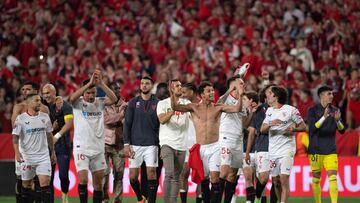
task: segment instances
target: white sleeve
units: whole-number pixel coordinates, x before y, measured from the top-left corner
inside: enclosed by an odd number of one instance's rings
[[[53,129],[51,121],[48,115],[46,113],[46,132],[49,133],[53,131]]]
[[[80,108],[83,103],[83,97],[81,96],[75,103],[71,104],[72,108],[76,109],[80,109]]]
[[[158,102],[156,112],[157,110],[157,115],[159,116],[160,114],[167,113],[167,106],[165,104],[167,103],[163,100],[162,100]]]
[[[15,135],[20,136],[22,130],[22,126],[18,115],[16,119],[17,120],[15,120],[13,129],[12,130],[12,134]]]
[[[292,110],[291,116],[291,120],[297,124],[301,124],[299,123],[303,122],[303,120],[300,113],[298,109],[294,107]]]

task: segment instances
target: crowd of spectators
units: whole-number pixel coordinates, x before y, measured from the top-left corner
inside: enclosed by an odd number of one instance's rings
[[[25,0],[6,0],[0,6],[0,120],[2,132],[11,132],[10,117],[13,104],[22,97],[19,88],[23,81],[32,80],[42,85],[50,82],[56,85],[60,96],[67,98],[95,68],[103,68],[107,82],[118,80],[122,83],[121,95],[127,100],[138,94],[139,80],[142,76],[149,75],[158,83],[167,81],[171,78],[178,78],[184,82],[193,82],[197,84],[206,79],[214,83],[218,96],[224,93],[226,80],[234,71],[237,65],[249,62],[251,67],[246,77],[247,89],[257,91],[270,82],[286,86],[290,94],[289,100],[291,104],[298,107],[304,118],[309,107],[317,101],[316,89],[324,83],[334,87],[335,105],[341,108],[344,121],[351,130],[360,125],[360,79],[359,75],[360,25],[360,1],[356,0],[169,0],[67,0]]]

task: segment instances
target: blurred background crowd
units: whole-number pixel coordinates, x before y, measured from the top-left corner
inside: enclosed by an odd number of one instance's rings
[[[66,99],[96,68],[102,68],[107,82],[120,81],[122,85],[121,94],[126,101],[138,94],[139,80],[142,76],[149,75],[158,83],[165,82],[172,78],[178,78],[182,81],[198,84],[203,80],[209,80],[215,85],[217,98],[226,91],[226,79],[233,74],[238,65],[249,62],[251,67],[246,77],[247,89],[257,91],[266,84],[273,83],[285,86],[289,92],[289,103],[299,108],[302,115],[306,120],[307,109],[319,100],[316,93],[318,87],[326,83],[334,88],[335,104],[341,109],[343,121],[351,131],[360,125],[360,81],[359,77],[360,21],[360,1],[356,0],[183,0],[66,0],[25,0],[4,0],[0,5],[0,132],[7,133],[11,132],[10,118],[13,104],[21,99],[20,85],[27,80],[37,81],[41,86],[49,82],[55,84],[58,89],[59,95]]]

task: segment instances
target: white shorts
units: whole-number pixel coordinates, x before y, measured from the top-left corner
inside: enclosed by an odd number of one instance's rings
[[[270,164],[268,154],[268,152],[257,152],[255,153],[256,165],[256,171],[257,173],[261,173],[270,171]]]
[[[292,157],[287,156],[285,157],[269,157],[270,162],[271,176],[273,177],[278,176],[281,174],[290,175],[294,162],[294,158]]]
[[[35,176],[36,175],[40,175],[51,176],[52,169],[51,167],[51,163],[49,162],[45,162],[37,164],[26,164],[25,162],[20,164],[21,172],[21,179],[26,181],[27,180],[32,180]]]
[[[219,144],[220,143],[216,142],[214,143],[203,145],[200,146],[200,154],[203,164],[205,178],[207,176],[209,176],[210,172],[215,171],[219,172],[220,170],[220,149]]]
[[[254,168],[255,170],[256,168],[256,164],[255,153],[249,153],[250,157],[250,164],[246,163],[245,159],[246,153],[244,153],[243,164],[243,168],[250,167]]]
[[[80,151],[74,151],[73,153],[74,157],[74,161],[76,166],[77,173],[78,172],[82,170],[89,170],[92,172],[106,169],[107,168],[105,158],[104,153],[96,154],[98,155],[89,156],[84,153]]]
[[[156,146],[129,146],[132,147],[132,148],[135,153],[133,158],[129,158],[129,168],[139,168],[143,162],[144,160],[147,167],[157,167],[158,165],[158,147]]]
[[[15,172],[16,176],[21,176],[22,171],[21,168],[21,163],[19,162],[15,159]]]
[[[232,147],[225,143],[221,143],[221,149],[220,147],[221,157],[221,165],[228,165],[232,168],[241,168],[243,163],[243,149],[238,147]]]

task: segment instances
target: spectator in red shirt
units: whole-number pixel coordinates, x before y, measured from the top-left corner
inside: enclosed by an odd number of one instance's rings
[[[316,104],[315,103],[312,97],[311,91],[308,89],[303,89],[299,91],[297,102],[294,106],[298,106],[297,107],[303,119],[306,121],[308,109],[312,106]]]
[[[26,67],[28,66],[28,62],[30,58],[36,56],[37,52],[36,48],[33,44],[31,40],[32,40],[32,34],[30,33],[26,33],[24,36],[22,43],[21,42],[19,50],[17,53],[17,57],[21,62],[24,67]]]

